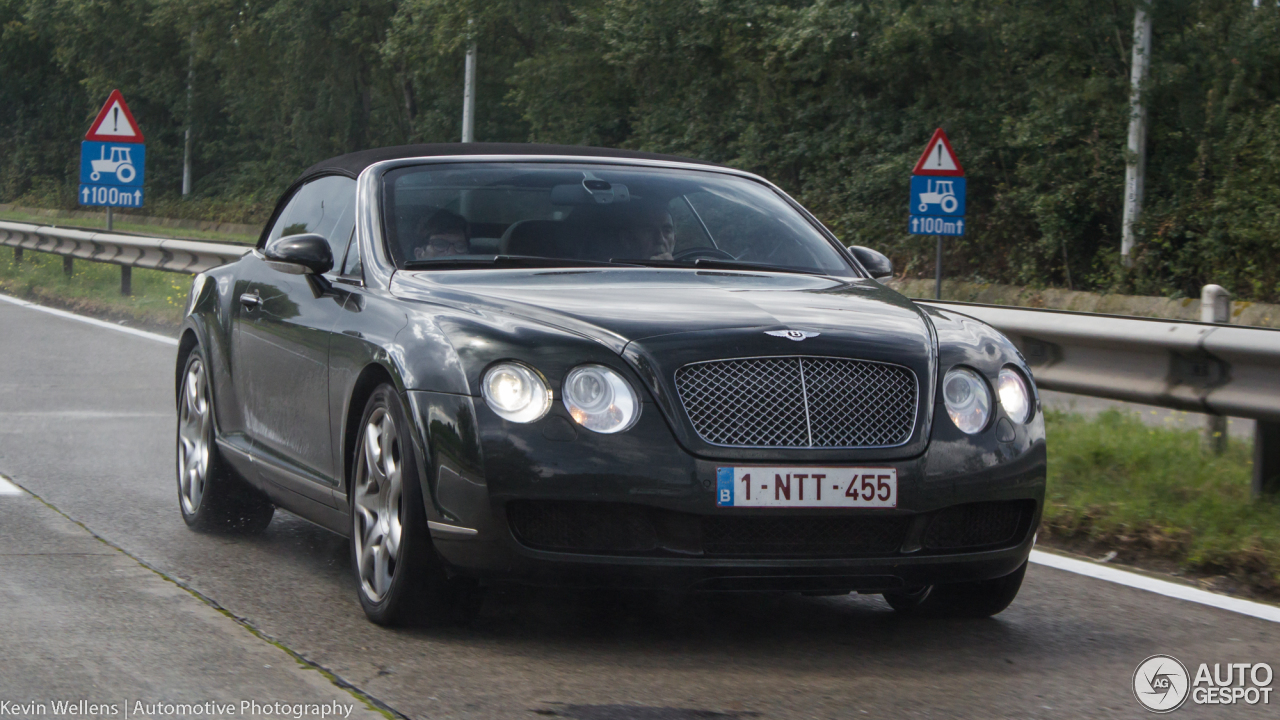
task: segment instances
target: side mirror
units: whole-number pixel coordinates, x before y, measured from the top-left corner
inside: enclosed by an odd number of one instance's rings
[[[891,260],[883,254],[870,248],[859,246],[850,246],[849,250],[864,268],[876,279],[892,276],[894,271]]]
[[[334,263],[332,252],[328,242],[323,236],[316,234],[300,234],[280,238],[269,244],[263,251],[263,256],[271,267],[278,271],[291,274],[312,274],[321,275],[332,270]]]

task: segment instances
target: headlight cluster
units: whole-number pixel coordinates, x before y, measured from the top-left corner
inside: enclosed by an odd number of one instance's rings
[[[576,423],[597,433],[610,434],[628,430],[638,420],[642,406],[638,395],[622,375],[604,365],[588,364],[572,369],[566,377],[562,391],[562,402]],[[487,404],[497,415],[512,422],[529,423],[544,417],[552,405],[552,392],[540,373],[528,366],[514,362],[501,362],[489,368],[482,379],[482,394]]]
[[[1016,422],[1023,423],[1027,422],[1030,418],[1032,407],[1031,395],[1027,383],[1019,372],[1009,367],[1005,367],[999,372],[997,382],[997,389],[1001,404],[1010,418]]]
[[[968,434],[975,434],[986,428],[992,415],[992,394],[987,382],[974,370],[964,367],[955,367],[945,374],[942,386],[943,399],[950,418],[959,429]],[[1010,419],[1021,424],[1029,421],[1033,410],[1032,398],[1028,382],[1020,371],[1006,365],[997,375],[997,391],[1001,405]]]
[[[562,398],[565,406],[575,421],[587,429],[606,434],[619,432],[630,428],[639,417],[640,404],[639,400],[627,381],[616,371],[601,365],[585,365],[572,370],[566,377]]]
[[[501,417],[512,422],[526,423],[541,419],[551,407],[552,393],[540,375],[531,368],[521,364],[508,362],[493,366],[485,373],[482,383],[482,393],[489,406]]]

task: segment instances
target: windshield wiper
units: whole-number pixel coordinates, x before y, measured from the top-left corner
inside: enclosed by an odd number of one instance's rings
[[[619,265],[639,265],[628,261],[619,262],[518,255],[497,255],[492,257],[476,256],[459,256],[410,260],[403,263],[404,270],[496,268],[552,268],[575,267],[611,267]]]
[[[612,259],[612,263],[664,268],[687,269],[708,269],[751,270],[767,272],[781,272],[786,273],[828,275],[824,271],[814,268],[808,269],[731,260],[708,258],[699,258],[690,263],[668,260],[644,259]]]

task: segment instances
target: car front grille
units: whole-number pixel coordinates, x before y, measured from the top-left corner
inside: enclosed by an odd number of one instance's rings
[[[698,435],[709,444],[733,447],[784,448],[855,448],[890,447],[904,444],[910,439],[915,421],[919,385],[913,372],[901,366],[851,359],[802,356],[722,360],[689,364],[676,371],[676,384],[682,403]]]

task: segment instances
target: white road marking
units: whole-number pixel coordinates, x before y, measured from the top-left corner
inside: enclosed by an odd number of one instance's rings
[[[145,338],[173,346],[178,346],[178,340],[158,334],[119,325],[69,312],[48,307],[10,296],[0,294],[0,300],[20,306],[44,312],[61,317]]]
[[[1049,567],[1170,597],[1221,609],[1274,622],[1280,622],[1280,607],[1227,596],[1110,567],[1040,551],[1032,550],[1030,558],[1031,562]],[[6,295],[0,294],[0,300],[77,321],[145,338],[173,346],[179,344],[176,339],[103,321],[40,305]],[[0,495],[21,495],[21,490],[0,475]]]
[[[11,482],[4,476],[0,474],[0,496],[15,496],[24,494],[22,490]]]
[[[1069,572],[1182,600],[1200,604],[1274,622],[1280,622],[1280,607],[1219,594],[1089,561],[1080,560],[1033,549],[1030,558],[1031,562]]]

